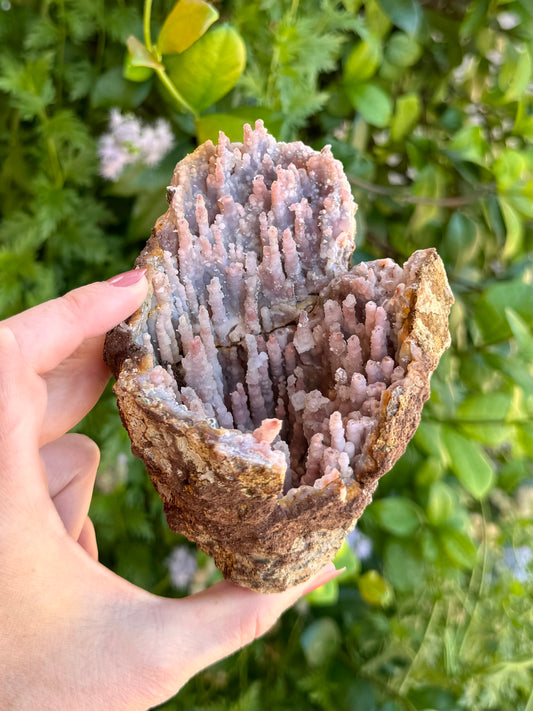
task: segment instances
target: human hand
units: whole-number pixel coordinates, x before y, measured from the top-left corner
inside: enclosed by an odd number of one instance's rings
[[[0,709],[19,711],[141,710],[164,702],[199,670],[233,652],[267,631],[280,615],[302,595],[337,575],[332,563],[306,583],[279,594],[259,594],[225,582],[181,601],[159,598],[126,582],[98,563],[95,532],[87,515],[99,457],[97,446],[81,434],[64,434],[94,406],[110,375],[101,357],[105,332],[136,310],[146,293],[146,280],[136,271],[107,282],[91,284],[0,323],[0,567],[3,577],[0,593]]]

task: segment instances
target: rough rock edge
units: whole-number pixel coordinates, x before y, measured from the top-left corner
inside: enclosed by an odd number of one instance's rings
[[[383,401],[377,424],[365,448],[367,459],[363,471],[345,487],[339,479],[322,489],[302,486],[292,498],[281,497],[283,475],[272,468],[234,456],[222,456],[219,433],[228,430],[214,430],[206,423],[190,424],[171,416],[139,392],[134,378],[149,365],[144,350],[134,342],[134,329],[140,318],[139,311],[130,320],[131,325],[121,324],[106,337],[105,358],[118,380],[114,388],[122,420],[131,437],[133,453],[144,460],[154,486],[162,499],[170,528],[185,535],[213,558],[225,577],[240,585],[265,592],[277,592],[307,579],[331,559],[370,501],[378,481],[404,452],[419,423],[423,404],[429,397],[429,381],[443,351],[449,346],[448,315],[453,300],[442,264],[434,249],[416,252],[410,259],[411,275],[403,306],[406,317],[400,334],[401,354],[407,365],[407,375],[402,384],[390,389]],[[321,298],[331,298],[341,280],[349,279],[349,271],[330,285]],[[155,230],[150,243],[153,250],[157,234]],[[142,264],[149,245],[137,262]]]

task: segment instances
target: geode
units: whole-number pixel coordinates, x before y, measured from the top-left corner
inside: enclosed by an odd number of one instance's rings
[[[107,335],[105,357],[117,380],[114,388],[121,416],[132,442],[132,452],[142,459],[161,498],[170,528],[188,537],[210,556],[228,580],[259,591],[279,591],[305,580],[331,559],[370,501],[379,478],[393,466],[417,428],[429,390],[430,377],[449,341],[448,315],[453,300],[441,260],[433,248],[415,252],[401,268],[388,258],[349,266],[354,246],[356,208],[344,171],[327,146],[318,152],[299,142],[277,143],[259,120],[254,129],[245,125],[243,143],[231,143],[222,132],[217,146],[207,141],[177,165],[167,193],[168,210],[158,221],[135,266],[147,269],[149,294],[137,312]]]

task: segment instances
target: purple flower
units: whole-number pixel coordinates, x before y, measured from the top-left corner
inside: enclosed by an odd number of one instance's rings
[[[198,567],[195,553],[189,547],[181,545],[174,548],[167,561],[170,579],[174,587],[178,589],[188,589],[192,581]]]
[[[347,541],[348,543],[359,560],[364,560],[369,558],[372,554],[373,547],[371,539],[361,532],[356,528],[348,534]]]
[[[108,180],[115,181],[120,177],[126,165],[140,162],[149,165],[156,165],[172,147],[174,143],[174,139],[170,125],[167,121],[160,119],[152,126],[144,124],[132,114],[121,114],[117,108],[111,110],[108,131],[100,137],[98,148],[101,175]]]

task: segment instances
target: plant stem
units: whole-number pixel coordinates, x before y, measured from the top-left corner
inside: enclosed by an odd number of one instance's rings
[[[145,0],[144,5],[143,19],[144,39],[146,47],[151,53],[152,49],[151,35],[150,24],[151,18],[152,0]]]
[[[533,691],[532,691],[527,702],[526,706],[524,711],[533,711]]]
[[[56,187],[62,187],[64,182],[62,169],[60,163],[56,146],[54,140],[48,135],[45,140],[50,162],[50,167]],[[44,109],[39,114],[39,119],[40,117],[42,127],[45,133],[49,121],[48,117]]]
[[[155,69],[156,72],[159,78],[164,85],[172,96],[177,102],[180,106],[192,114],[196,118],[199,116],[195,109],[184,99],[168,76],[164,69]]]
[[[481,554],[481,567],[478,565],[474,568],[469,587],[468,596],[470,599],[472,590],[474,586],[474,576],[479,570],[479,582],[477,585],[477,591],[474,598],[473,610],[470,614],[470,618],[464,630],[459,648],[458,657],[461,658],[471,627],[475,620],[477,610],[486,585],[487,568],[488,560],[487,527],[489,516],[488,506],[485,500],[481,500],[480,504],[482,517],[482,531]]]
[[[190,113],[197,119],[198,114],[193,108],[183,97],[176,88],[174,84],[166,73],[164,66],[160,69],[154,68],[160,80],[174,99],[178,103],[179,107],[184,109]],[[145,0],[144,4],[143,19],[144,39],[145,45],[149,52],[156,58],[158,62],[161,62],[161,57],[157,49],[152,43],[150,26],[151,18],[152,0]]]
[[[448,207],[452,208],[464,205],[473,204],[494,194],[495,194],[495,184],[487,184],[486,188],[475,193],[463,195],[449,196],[438,198],[411,195],[392,187],[378,185],[364,180],[356,176],[349,175],[348,179],[351,184],[372,193],[389,197],[401,203],[416,204],[441,207]]]
[[[409,690],[409,683],[413,672],[424,647],[430,631],[433,627],[437,618],[437,611],[441,609],[437,601],[435,601],[421,642],[415,655],[402,681],[398,690],[398,694],[403,698],[405,698]]]

